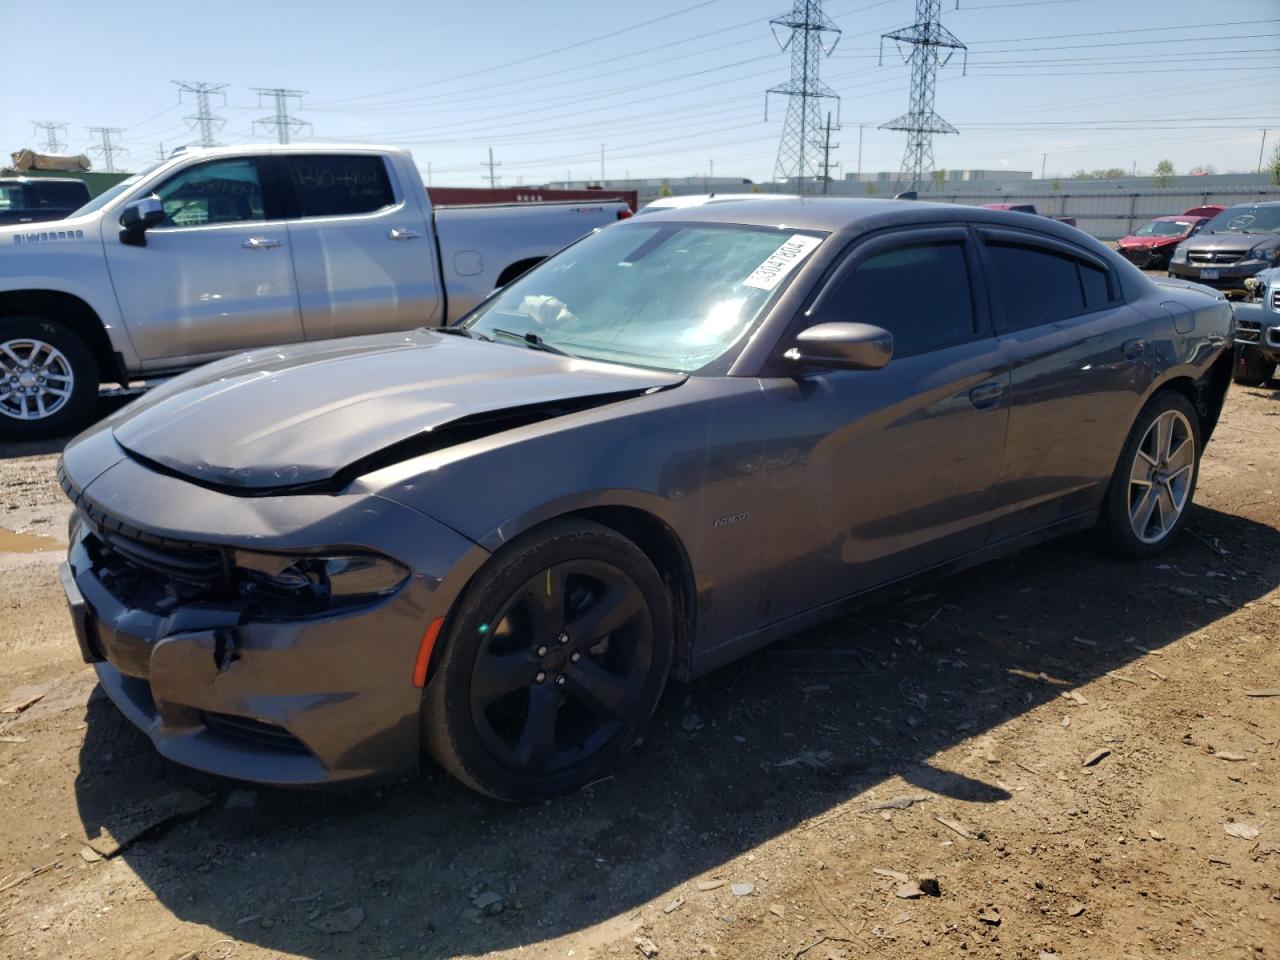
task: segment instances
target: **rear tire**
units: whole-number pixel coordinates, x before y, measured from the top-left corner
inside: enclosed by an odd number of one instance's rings
[[[1202,447],[1198,415],[1187,397],[1173,390],[1163,390],[1150,399],[1134,423],[1106,493],[1094,536],[1095,543],[1107,552],[1132,559],[1155,556],[1167,548],[1184,524],[1194,496]]]
[[[464,593],[450,618],[441,654],[433,667],[423,696],[422,731],[425,747],[445,769],[471,788],[504,801],[532,801],[573,790],[604,776],[637,739],[657,705],[670,668],[674,646],[671,604],[658,571],[634,543],[605,526],[581,520],[560,520],[515,541],[496,554]]]
[[[24,441],[45,439],[75,432],[87,421],[96,401],[100,384],[100,373],[93,353],[76,333],[60,322],[34,315],[0,317],[0,439]]]
[[[1239,346],[1236,350],[1232,376],[1236,383],[1247,386],[1263,386],[1269,381],[1275,365],[1255,347]]]

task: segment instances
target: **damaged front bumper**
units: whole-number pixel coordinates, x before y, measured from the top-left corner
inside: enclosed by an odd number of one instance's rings
[[[1280,314],[1268,310],[1262,301],[1247,301],[1234,304],[1233,309],[1236,323],[1235,344],[1256,349],[1273,362],[1280,363]]]
[[[101,472],[82,449],[60,469],[60,479],[79,510],[71,546],[61,574],[82,654],[95,668],[104,691],[128,719],[148,734],[161,754],[184,765],[234,778],[284,786],[409,778],[419,770],[421,691],[412,682],[413,665],[427,624],[445,613],[456,591],[485,556],[480,548],[425,516],[376,497],[241,498],[194,486],[121,457]],[[336,545],[395,556],[413,571],[397,591],[370,603],[323,610],[268,609],[226,587],[233,548],[310,551]],[[76,476],[93,478],[81,487]]]

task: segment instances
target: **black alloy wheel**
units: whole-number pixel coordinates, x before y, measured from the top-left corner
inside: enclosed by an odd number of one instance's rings
[[[423,736],[431,754],[464,782],[501,799],[535,799],[573,789],[605,774],[616,758],[633,744],[656,705],[670,667],[672,651],[671,607],[662,580],[646,556],[630,541],[606,527],[582,521],[560,521],[500,551],[464,594],[424,693]]]

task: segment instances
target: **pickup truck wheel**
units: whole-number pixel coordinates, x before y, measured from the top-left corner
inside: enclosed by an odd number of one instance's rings
[[[1232,376],[1234,381],[1239,384],[1249,386],[1261,386],[1267,383],[1275,367],[1257,348],[1245,346],[1237,347]]]
[[[634,743],[655,709],[670,669],[674,634],[670,601],[658,571],[634,543],[607,527],[585,521],[563,520],[545,526],[499,552],[466,590],[450,619],[443,650],[423,693],[422,730],[426,748],[451,774],[478,791],[508,801],[532,801],[578,788],[603,776]]]
[[[94,356],[78,335],[59,322],[37,316],[8,316],[0,319],[0,440],[38,440],[66,434],[79,428],[89,416],[98,394],[99,372]]]
[[[1094,535],[1097,545],[1111,554],[1137,559],[1151,557],[1163,551],[1184,525],[1194,495],[1202,446],[1198,414],[1187,398],[1173,389],[1158,392],[1140,413],[1125,444],[1105,497]]]

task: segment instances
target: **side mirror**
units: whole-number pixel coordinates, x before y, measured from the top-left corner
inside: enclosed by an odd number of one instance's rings
[[[145,231],[163,221],[165,217],[163,206],[160,200],[152,195],[127,204],[120,215],[120,223],[122,227],[121,242],[133,245],[145,245]]]
[[[845,369],[873,370],[882,368],[888,364],[893,354],[893,336],[888,330],[868,324],[843,322],[830,322],[817,324],[802,331],[796,338],[796,345],[784,354],[786,359],[815,366]]]

